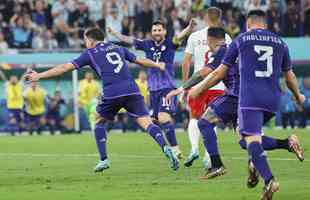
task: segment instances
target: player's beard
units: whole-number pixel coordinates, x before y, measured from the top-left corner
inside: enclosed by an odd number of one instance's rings
[[[164,36],[159,35],[156,35],[152,36],[154,41],[157,43],[161,43],[164,39]]]

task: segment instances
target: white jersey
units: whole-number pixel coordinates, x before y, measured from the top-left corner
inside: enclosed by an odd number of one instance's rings
[[[191,34],[188,39],[187,44],[185,51],[185,53],[191,54],[194,59],[194,72],[196,72],[203,68],[205,65],[205,55],[209,48],[207,44],[207,37],[208,27],[204,28]],[[212,90],[224,90],[225,88],[224,84],[221,82],[215,86],[210,89]],[[228,34],[226,34],[225,37],[226,44],[231,44],[232,40]]]

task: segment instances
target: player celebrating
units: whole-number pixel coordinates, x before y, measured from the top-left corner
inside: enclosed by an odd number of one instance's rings
[[[149,133],[160,146],[163,151],[170,161],[172,170],[178,170],[178,161],[171,148],[167,146],[160,128],[152,123],[142,97],[136,84],[129,72],[127,61],[148,67],[156,67],[163,70],[166,64],[162,63],[156,63],[148,59],[139,59],[125,48],[120,47],[108,42],[104,42],[104,35],[100,29],[96,28],[86,29],[84,36],[87,49],[76,59],[69,63],[60,65],[47,71],[40,73],[33,71],[28,74],[26,78],[33,82],[38,81],[39,79],[58,76],[68,71],[76,69],[78,70],[85,66],[89,65],[95,72],[102,82],[103,91],[104,95],[96,108],[98,114],[95,127],[95,138],[100,156],[100,160],[95,168],[95,172],[100,172],[110,167],[109,161],[106,152],[106,143],[107,139],[104,124],[107,120],[113,120],[115,116],[121,108],[125,108],[129,114],[136,118],[138,124]]]
[[[207,150],[210,155],[211,161],[211,170],[207,170],[206,174],[201,178],[206,179],[210,179],[221,175],[226,172],[225,168],[221,160],[217,143],[217,137],[213,128],[218,124],[224,123],[223,124],[236,126],[238,105],[239,87],[239,73],[237,67],[229,69],[223,80],[226,87],[225,95],[217,97],[209,105],[207,109],[198,122],[198,125],[204,139],[204,143]],[[219,66],[225,54],[227,48],[225,44],[225,31],[221,28],[208,28],[208,45],[212,54],[210,61],[205,67],[197,72],[180,88],[168,94],[167,99],[168,103],[172,95],[176,95],[181,93],[185,89],[193,88],[190,93],[190,95],[198,96],[199,95],[208,88],[204,88],[205,84],[201,83],[194,87],[193,86],[201,81],[205,77]],[[262,136],[262,145],[265,150],[285,149],[296,154],[298,159],[303,160],[303,152],[300,146],[298,138],[296,135],[292,135],[283,140],[279,139],[275,139],[267,136]],[[253,187],[257,185],[259,179],[255,176],[255,172],[251,172],[248,181],[248,187]],[[241,148],[246,149],[244,138],[239,141]],[[250,167],[253,165],[249,165],[251,171],[254,170]]]
[[[18,131],[21,133],[23,125],[23,117],[22,110],[24,103],[24,101],[22,93],[23,83],[22,85],[22,80],[17,80],[19,79],[15,76],[11,76],[9,80],[8,81],[4,73],[0,70],[0,78],[2,78],[6,83],[6,94],[7,108],[9,112],[9,130],[11,135],[15,135],[15,132]]]
[[[221,65],[204,80],[201,88],[206,89],[211,87],[224,78],[228,71],[236,68],[235,61],[239,58],[240,87],[238,109],[238,114],[240,133],[245,139],[249,156],[255,168],[251,173],[257,170],[264,180],[265,186],[261,198],[263,200],[271,200],[274,192],[279,191],[279,184],[275,179],[269,167],[266,155],[263,148],[262,128],[263,124],[269,121],[278,109],[280,100],[280,92],[279,80],[282,71],[288,87],[293,94],[298,104],[302,105],[305,99],[298,89],[298,83],[292,69],[288,48],[281,38],[266,29],[266,15],[263,11],[257,10],[252,10],[247,17],[247,32],[237,37],[228,48]],[[197,91],[193,91],[192,95],[196,95]],[[291,148],[299,148],[295,146]]]
[[[180,43],[187,35],[191,33],[195,25],[195,21],[191,20],[189,25],[180,33],[173,37],[166,36],[167,34],[166,28],[164,23],[160,21],[155,21],[152,25],[151,36],[152,34],[152,39],[148,40],[141,40],[126,36],[109,29],[111,33],[122,41],[134,45],[136,49],[144,51],[147,58],[157,62],[163,62],[167,65],[165,71],[160,71],[159,69],[153,68],[148,69],[148,86],[150,93],[150,107],[153,112],[153,117],[157,119],[159,123],[165,130],[167,139],[179,158],[181,158],[181,152],[178,146],[175,133],[175,129],[172,117],[175,113],[176,105],[176,97],[169,106],[165,100],[165,96],[172,90],[175,89],[174,76],[174,67],[173,65],[175,52]]]
[[[211,7],[207,9],[205,17],[206,23],[209,26],[191,34],[187,42],[182,68],[183,82],[187,81],[189,76],[190,67],[193,56],[194,58],[194,72],[199,71],[209,59],[209,47],[207,43],[207,33],[209,27],[221,27],[221,21],[222,13],[220,9],[215,7]],[[209,103],[216,97],[223,94],[224,87],[223,83],[219,83],[219,84],[210,89],[202,93],[199,97],[195,98],[189,98],[188,103],[189,108],[190,112],[190,120],[188,126],[188,131],[189,139],[191,146],[191,151],[184,165],[188,167],[192,165],[194,161],[199,158],[199,140],[200,132],[197,125],[197,121],[203,113]],[[209,156],[206,150],[205,157],[203,161],[205,168],[209,168]],[[227,44],[231,43],[231,39],[227,33],[225,36],[225,40]]]

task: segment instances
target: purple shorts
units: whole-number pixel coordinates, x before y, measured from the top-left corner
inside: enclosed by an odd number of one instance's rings
[[[98,104],[96,110],[99,115],[105,119],[110,120],[114,120],[114,118],[117,114],[121,108],[125,108],[129,115],[136,118],[145,116],[149,116],[149,113],[145,105],[143,96],[139,95],[129,95],[127,96],[119,97],[111,99],[105,99],[104,96]]]
[[[9,120],[14,118],[17,122],[17,123],[21,123],[23,118],[22,115],[22,110],[20,109],[8,109],[9,115]]]
[[[38,124],[36,125],[40,124],[40,120],[44,115],[45,114],[35,115],[31,115],[27,113],[27,122],[33,124]]]
[[[263,125],[269,121],[274,115],[274,113],[262,110],[239,109],[238,109],[239,128],[242,135],[262,135],[262,129]]]
[[[238,113],[238,97],[230,95],[222,95],[224,96],[220,96],[213,100],[209,106],[211,108],[212,108],[218,118],[226,125],[231,124],[235,127],[237,123]]]
[[[164,89],[157,91],[151,91],[150,94],[150,108],[152,111],[152,117],[153,117],[157,118],[159,113],[159,112],[163,112],[168,113],[172,115],[175,115],[176,111],[177,100],[176,96],[172,98],[171,103],[172,104],[168,105],[165,98],[168,93],[173,90],[175,89],[173,88],[167,88],[169,89]]]

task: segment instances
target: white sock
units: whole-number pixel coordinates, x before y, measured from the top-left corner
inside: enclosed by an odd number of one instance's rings
[[[200,132],[198,126],[198,120],[196,119],[190,119],[188,126],[188,131],[189,139],[191,146],[191,152],[199,152],[199,142]]]

